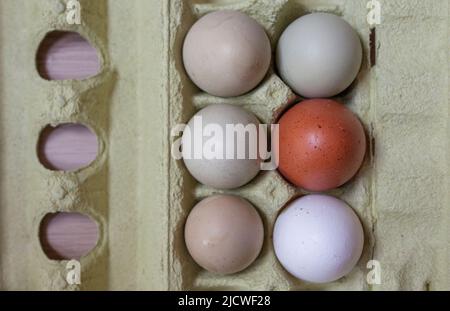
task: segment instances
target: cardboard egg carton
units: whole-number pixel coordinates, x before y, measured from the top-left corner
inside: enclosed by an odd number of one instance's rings
[[[367,22],[367,0],[251,0],[241,1],[167,0],[163,1],[81,0],[81,24],[69,24],[58,0],[2,0],[0,4],[0,147],[0,289],[110,290],[308,290],[450,289],[448,221],[450,217],[449,170],[450,159],[449,138],[449,1],[380,0],[382,17],[375,29],[375,42],[370,43],[371,30]],[[266,29],[274,51],[281,32],[295,19],[310,12],[327,12],[339,15],[352,25],[360,37],[364,52],[363,64],[356,80],[348,90],[336,97],[359,117],[365,128],[369,143],[365,161],[357,176],[345,185],[328,193],[346,201],[360,217],[365,231],[365,246],[360,261],[349,275],[330,284],[309,284],[293,278],[281,267],[274,254],[271,237],[274,221],[281,208],[292,199],[307,192],[289,185],[276,171],[263,171],[249,184],[231,191],[223,191],[198,184],[186,170],[182,161],[173,159],[169,151],[174,138],[169,131],[177,124],[186,123],[195,112],[208,104],[227,103],[241,106],[255,114],[262,123],[273,123],[286,107],[300,100],[278,77],[273,63],[264,81],[250,93],[236,98],[217,98],[201,92],[188,78],[183,68],[181,53],[184,36],[196,19],[209,12],[223,9],[239,10],[254,18]],[[264,221],[265,239],[261,254],[249,268],[237,274],[222,276],[203,271],[190,257],[184,244],[183,229],[188,212],[200,199],[216,193],[232,193],[251,201]],[[81,284],[67,284],[67,261],[49,260],[42,250],[38,236],[40,222],[46,214],[61,211],[85,213],[99,224],[100,236],[97,246],[81,260]],[[46,33],[55,29],[80,32],[98,51],[102,62],[102,70],[97,76],[81,81],[45,81],[36,73],[35,52]],[[100,147],[98,158],[87,168],[68,173],[49,171],[40,164],[36,155],[36,144],[41,131],[47,124],[79,122],[91,127],[98,136]],[[376,260],[381,266],[381,284],[369,284],[366,279],[369,260]]]
[[[247,185],[231,191],[222,191],[196,183],[185,169],[183,163],[172,161],[170,180],[178,179],[171,191],[174,195],[171,200],[171,230],[173,234],[171,246],[177,255],[171,258],[172,273],[170,280],[180,288],[201,289],[284,290],[349,288],[360,289],[368,288],[364,283],[364,264],[371,256],[372,237],[370,231],[372,224],[369,210],[370,194],[362,190],[370,186],[370,169],[371,157],[369,153],[362,169],[355,180],[341,188],[330,192],[345,200],[354,207],[362,219],[367,233],[366,245],[361,263],[354,271],[343,280],[332,284],[319,285],[307,284],[292,277],[279,264],[274,253],[272,243],[272,228],[278,213],[288,201],[307,192],[296,188],[284,180],[277,171],[263,171]],[[247,269],[234,275],[223,276],[204,271],[193,262],[183,245],[183,225],[189,211],[198,200],[215,193],[231,193],[245,198],[256,207],[263,219],[265,227],[265,239],[262,251],[257,260]],[[170,42],[174,51],[181,51],[184,36],[196,19],[205,14],[215,10],[230,9],[242,11],[257,20],[265,29],[275,51],[278,39],[282,32],[293,20],[309,12],[324,11],[340,15],[353,25],[361,37],[366,56],[369,52],[369,28],[365,20],[365,13],[360,18],[354,8],[350,11],[347,6],[336,2],[294,1],[243,1],[235,3],[208,3],[192,1],[173,1],[171,7],[171,22],[178,25],[169,28],[176,30],[171,33]],[[220,103],[227,103],[241,106],[256,115],[262,123],[270,124],[275,122],[282,111],[299,99],[277,74],[273,56],[271,67],[266,77],[260,85],[248,94],[239,97],[229,98],[214,97],[197,89],[185,74],[180,52],[176,52],[170,55],[170,81],[177,83],[170,86],[171,98],[180,96],[181,105],[170,105],[172,125],[185,122],[198,110],[209,104]],[[360,73],[352,88],[338,99],[350,106],[361,118],[367,129],[367,112],[370,108],[370,68],[366,57]]]

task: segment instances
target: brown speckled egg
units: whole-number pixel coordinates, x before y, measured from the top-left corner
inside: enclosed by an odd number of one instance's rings
[[[311,191],[323,191],[338,187],[350,180],[357,172],[363,161],[366,148],[365,132],[362,125],[356,116],[347,108],[337,101],[326,99],[310,99],[297,104],[284,113],[279,121],[279,171],[286,179],[298,187],[304,188]]]
[[[263,223],[256,209],[247,201],[239,197],[228,195],[216,195],[207,198],[199,202],[192,210],[189,215],[185,225],[185,240],[188,251],[196,262],[205,269],[211,272],[222,274],[230,274],[238,272],[248,267],[257,257],[262,247],[264,235]]]

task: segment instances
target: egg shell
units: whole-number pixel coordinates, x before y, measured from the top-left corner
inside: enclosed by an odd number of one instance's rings
[[[281,212],[274,225],[273,240],[275,253],[282,266],[291,274],[297,278],[306,281],[316,283],[325,283],[334,281],[348,274],[357,263],[362,253],[364,242],[364,234],[362,226],[357,216],[351,208],[344,202],[331,196],[315,194],[304,196],[293,201]]]
[[[234,125],[239,124],[244,126],[251,125],[259,126],[259,120],[251,113],[240,107],[227,104],[213,104],[202,109],[193,116],[187,125],[191,131],[191,135],[187,135],[186,130],[183,134],[182,141],[182,151],[183,159],[187,169],[197,181],[208,186],[220,189],[233,189],[245,185],[250,181],[259,173],[261,161],[257,153],[255,159],[247,152],[245,158],[238,158],[238,144],[245,145],[245,150],[249,151],[250,147],[250,142],[257,145],[260,133],[253,137],[249,137],[243,141],[239,138],[235,139],[234,156],[231,160],[226,158],[226,124]],[[219,126],[225,134],[221,137],[217,135],[208,136],[203,130],[203,147],[206,149],[206,144],[214,144],[222,150],[223,159],[215,158],[208,158],[204,156],[200,159],[194,158],[195,138],[194,130],[195,132],[194,117],[202,117],[202,130],[212,124]]]
[[[354,29],[343,19],[335,15],[326,13],[312,13],[299,18],[289,25],[280,37],[277,47],[277,65],[281,78],[297,93],[308,98],[331,97],[345,90],[357,76],[362,62],[362,48],[360,40]]]
[[[366,148],[366,139],[364,129],[358,118],[347,108],[337,101],[326,99],[312,99],[298,103],[284,113],[279,121],[279,172],[289,181],[298,187],[304,188],[311,191],[323,191],[338,187],[350,180],[357,172],[363,162]]]
[[[183,60],[186,71],[193,82],[201,89],[215,96],[230,97],[244,94],[255,88],[264,77],[269,67],[271,59],[271,47],[270,42],[262,26],[245,14],[237,11],[224,10],[210,13],[199,19],[191,28],[186,36],[183,47]]]
[[[185,240],[188,251],[196,262],[205,269],[211,272],[222,274],[231,274],[241,271],[249,266],[257,257],[260,252],[263,242],[264,234],[263,223],[256,209],[247,201],[239,197],[227,195],[216,195],[207,198],[199,202],[192,210],[187,219],[185,227]]]

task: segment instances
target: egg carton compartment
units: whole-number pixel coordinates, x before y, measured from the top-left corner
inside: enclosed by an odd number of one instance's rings
[[[379,0],[382,10],[381,24],[371,31],[366,20],[366,0],[165,0],[161,1],[79,0],[82,8],[81,24],[68,25],[62,5],[67,0],[1,0],[0,8],[0,290],[11,290],[267,290],[409,290],[450,289],[449,261],[450,175],[449,50],[450,13],[448,0]],[[185,34],[201,15],[221,9],[240,10],[257,20],[267,32],[274,51],[282,31],[295,19],[310,12],[327,12],[339,15],[352,25],[359,35],[364,51],[362,69],[351,87],[336,98],[356,113],[364,125],[369,143],[363,167],[352,181],[328,193],[345,201],[356,211],[365,228],[365,244],[362,257],[350,275],[330,284],[309,284],[293,278],[279,264],[273,251],[271,235],[276,216],[286,203],[306,192],[289,184],[275,171],[261,172],[251,183],[232,191],[221,191],[198,184],[185,169],[183,161],[171,158],[171,129],[175,124],[185,123],[201,108],[213,103],[228,103],[241,106],[255,114],[262,123],[272,123],[290,105],[300,100],[278,77],[273,63],[264,81],[250,93],[236,98],[217,98],[201,92],[189,79],[184,71],[181,54]],[[263,249],[255,262],[242,272],[227,276],[216,275],[203,270],[190,258],[184,243],[183,230],[187,214],[200,199],[216,193],[229,193],[241,196],[253,204],[263,219],[265,232]],[[81,260],[81,286],[66,283],[67,260],[50,260],[43,251],[39,239],[39,227],[46,214],[55,212],[75,212],[87,215],[98,224],[99,240],[94,249]],[[86,80],[46,81],[36,71],[36,52],[43,38],[53,30],[78,32],[97,50],[101,64],[100,73]],[[99,143],[98,157],[88,167],[71,172],[50,171],[40,164],[35,150],[40,133],[46,126],[69,122],[82,123],[95,132]],[[381,264],[381,284],[369,285],[366,281],[367,263],[372,258]],[[370,34],[376,40],[370,45]],[[372,68],[370,58],[376,61]]]

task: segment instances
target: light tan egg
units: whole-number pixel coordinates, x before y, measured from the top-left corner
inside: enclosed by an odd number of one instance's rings
[[[248,202],[240,197],[227,195],[216,195],[207,198],[198,203],[191,211],[186,222],[185,229],[185,240],[188,251],[196,262],[205,269],[211,272],[222,274],[231,274],[241,271],[249,266],[257,257],[260,252],[263,242],[264,234],[263,223],[256,209]]]

